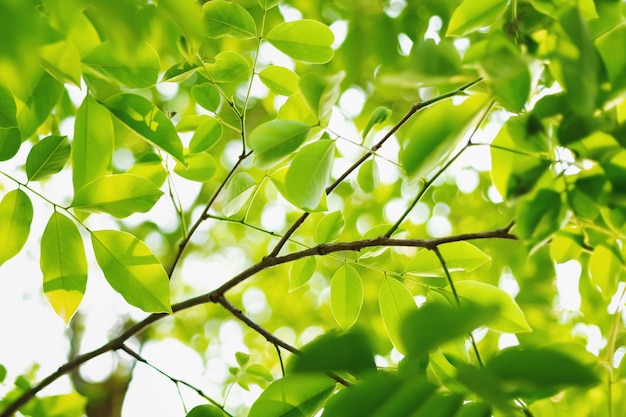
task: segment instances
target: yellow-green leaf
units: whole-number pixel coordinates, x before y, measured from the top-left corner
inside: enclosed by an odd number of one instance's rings
[[[455,272],[460,271],[471,272],[478,268],[491,258],[473,244],[463,241],[449,243],[439,246],[439,250],[445,261],[449,272]],[[446,275],[438,258],[434,252],[426,249],[421,249],[416,254],[409,262],[406,268],[406,273],[409,274],[422,277],[441,277]]]
[[[303,258],[296,261],[291,265],[289,276],[289,291],[293,291],[307,283],[314,273],[316,268],[317,263],[315,257],[306,257],[308,258]]]
[[[269,42],[278,49],[293,58],[302,61],[314,63],[324,63],[330,61],[334,55],[331,46],[334,40],[334,36],[331,30],[322,23],[312,20],[303,19],[290,22],[282,23],[271,30],[266,37]]]
[[[7,193],[0,202],[0,243],[0,266],[8,260],[18,254],[26,242],[28,237],[33,216],[33,207],[30,199],[20,188]]]
[[[189,153],[197,153],[205,151],[209,149],[217,143],[223,131],[222,126],[218,121],[218,120],[212,117],[209,117],[201,122],[195,131],[189,145]]]
[[[383,322],[391,341],[396,349],[403,354],[408,354],[401,336],[401,323],[406,315],[418,309],[412,295],[405,285],[393,278],[385,278],[380,286],[379,295],[379,306]]]
[[[50,218],[41,238],[41,248],[40,265],[43,275],[43,292],[56,313],[67,325],[80,305],[86,290],[87,278],[87,262],[83,242],[77,227],[70,219],[60,213],[55,211]]]
[[[282,159],[294,152],[306,139],[311,128],[308,124],[291,120],[274,120],[258,126],[250,133],[248,141],[251,149],[255,152],[255,163],[259,168],[264,169],[269,168]]]
[[[226,187],[222,204],[222,211],[226,217],[234,216],[247,202],[254,192],[256,185],[256,183],[250,175],[244,172],[242,172],[235,175],[229,182]]]
[[[290,96],[298,91],[299,76],[292,71],[284,67],[273,65],[267,67],[260,72],[259,75],[260,80],[269,88],[271,92],[277,95],[281,95]]]
[[[205,35],[210,38],[219,38],[224,36],[228,36],[240,39],[247,39],[256,37],[256,26],[254,20],[244,7],[236,3],[222,0],[214,0],[205,3],[202,8],[202,14],[205,30]]]
[[[203,152],[199,153],[187,155],[186,160],[186,167],[180,163],[177,163],[174,169],[174,172],[182,177],[193,181],[202,182],[208,181],[210,179],[214,176],[217,170],[217,165],[213,157],[207,153]]]
[[[446,34],[448,36],[462,36],[481,28],[495,23],[503,14],[507,7],[508,0],[483,0],[479,1],[471,0],[465,0],[456,8],[450,20]]]
[[[35,144],[29,153],[26,162],[26,173],[29,181],[36,181],[44,179],[62,170],[66,162],[70,156],[70,144],[66,136],[59,136],[53,135],[45,138]]]
[[[620,253],[619,249],[614,242],[607,242],[597,245],[594,249],[589,260],[589,273],[593,281],[601,290],[605,296],[612,296],[617,288],[617,282],[622,271],[624,262]]]
[[[363,303],[364,291],[360,276],[354,268],[348,265],[345,265],[333,275],[330,288],[330,305],[333,316],[337,322],[344,330],[348,330],[356,321],[358,317]]]
[[[343,215],[341,211],[333,211],[322,218],[318,224],[316,230],[316,242],[319,244],[330,243],[339,239],[343,230],[345,223]]]
[[[169,279],[163,267],[144,242],[138,239],[130,233],[112,230],[101,230],[92,233],[92,243],[97,261],[111,287],[123,296],[128,303],[147,312],[166,312],[171,313]]]

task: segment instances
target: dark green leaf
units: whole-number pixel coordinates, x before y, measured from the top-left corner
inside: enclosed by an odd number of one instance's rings
[[[539,190],[532,198],[525,199],[518,204],[517,211],[517,220],[514,233],[520,238],[538,242],[547,238],[560,229],[562,203],[560,194],[553,190],[544,188]]]

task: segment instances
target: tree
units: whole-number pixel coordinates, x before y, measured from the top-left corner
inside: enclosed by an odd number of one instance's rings
[[[118,416],[134,370],[147,366],[181,393],[180,416],[456,416],[611,416],[624,414],[623,327],[626,196],[625,59],[622,2],[610,0],[381,1],[230,0],[192,1],[0,0],[0,170],[0,281],[7,288],[15,278],[2,272],[34,252],[41,268],[41,295],[70,329],[67,362],[45,376],[32,369],[16,374],[10,357],[2,357],[0,416]],[[207,368],[216,359],[231,366],[212,387],[166,372],[143,348],[171,337],[198,353]],[[89,331],[88,288],[94,281],[107,284],[127,309],[117,328],[96,330],[110,333],[106,344],[82,350],[83,331]],[[81,366],[108,353],[121,362],[101,383],[91,383],[78,373]],[[226,324],[242,332],[243,349],[220,342]],[[64,394],[45,394],[65,376],[71,376],[72,390]],[[236,390],[258,393],[252,405],[231,397]]]

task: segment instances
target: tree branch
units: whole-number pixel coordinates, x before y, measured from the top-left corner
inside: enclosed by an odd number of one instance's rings
[[[389,247],[419,247],[431,250],[442,244],[461,241],[484,239],[518,239],[509,232],[512,225],[491,231],[464,234],[432,239],[394,239],[383,236],[371,239],[317,245],[311,248],[278,257],[266,257],[256,264],[248,268],[232,278],[220,287],[210,292],[173,305],[172,309],[174,313],[196,306],[208,303],[216,303],[223,306],[232,313],[238,310],[227,302],[224,296],[226,292],[261,271],[277,265],[287,263],[310,256],[323,256],[331,253],[343,251],[358,251],[365,248],[382,246]],[[44,388],[89,360],[107,352],[121,349],[125,341],[157,321],[169,315],[165,313],[152,313],[143,320],[129,327],[114,339],[92,351],[75,357],[60,367],[29,390],[24,392],[12,402],[0,413],[0,417],[10,417]],[[251,320],[241,313],[238,318],[258,332],[263,328],[250,326]],[[264,336],[268,333],[259,332]]]

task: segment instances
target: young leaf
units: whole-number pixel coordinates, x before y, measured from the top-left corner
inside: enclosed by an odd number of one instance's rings
[[[417,310],[417,306],[410,292],[405,285],[395,279],[387,278],[382,283],[379,292],[379,306],[383,322],[391,341],[396,349],[406,355],[407,351],[401,336],[401,323],[405,316],[410,313]]]
[[[27,195],[20,188],[7,193],[0,202],[0,242],[4,242],[0,245],[0,266],[8,260],[18,254],[26,242],[28,237],[33,216],[33,209],[31,201]]]
[[[340,333],[335,331],[324,334],[301,348],[301,355],[293,356],[289,364],[290,371],[295,373],[318,372],[335,372],[346,371],[355,375],[359,375],[369,371],[375,371],[376,367],[373,350],[367,334],[361,331],[352,331],[345,333]]]
[[[262,169],[267,169],[296,150],[305,140],[311,128],[309,125],[301,122],[289,120],[275,120],[257,126],[250,134],[248,139],[250,147],[255,153],[255,165]]]
[[[488,322],[497,308],[493,307],[489,308],[472,303],[462,303],[460,307],[438,302],[427,302],[418,310],[407,314],[402,321],[400,333],[401,339],[406,349],[406,353],[419,357],[427,354],[443,344],[456,338],[465,336],[475,329]]]
[[[563,263],[569,260],[576,259],[582,253],[582,249],[584,245],[584,239],[578,228],[569,227],[559,231],[555,234],[550,245],[550,255],[556,263]]]
[[[86,289],[87,279],[87,262],[83,242],[77,227],[70,219],[60,213],[55,211],[50,218],[41,238],[41,248],[40,265],[43,275],[43,291],[50,304],[58,315],[62,318],[67,325],[79,307]]]
[[[323,121],[328,119],[333,106],[334,106],[339,98],[341,92],[340,87],[341,82],[346,75],[343,71],[329,77],[320,75],[316,73],[309,73],[300,78],[299,83],[299,87],[302,94],[308,105],[319,120]]]
[[[202,68],[202,65],[194,62],[183,61],[174,65],[166,70],[162,77],[161,82],[180,82],[186,80],[197,71]]]
[[[343,230],[345,223],[342,212],[340,211],[335,211],[327,214],[318,224],[316,231],[316,241],[318,244],[329,243],[333,242],[339,239]]]
[[[217,407],[209,404],[205,404],[203,405],[199,405],[190,410],[185,417],[229,417],[224,411]]]
[[[496,22],[503,14],[506,9],[508,4],[508,0],[485,0],[478,2],[468,0],[461,3],[455,10],[450,20],[446,36],[463,36],[478,29],[488,26]]]
[[[293,291],[307,283],[314,273],[316,269],[317,262],[315,257],[306,257],[298,260],[292,263],[290,270],[289,277],[290,284],[289,285],[289,291]]]
[[[218,38],[228,36],[240,39],[247,39],[256,37],[256,26],[254,20],[247,10],[240,5],[229,1],[219,0],[214,0],[204,4],[202,8],[202,15],[205,28],[205,35],[210,38]]]
[[[70,155],[70,145],[67,136],[57,136],[53,135],[47,137],[36,143],[30,151],[26,161],[26,171],[29,181],[36,181],[44,179],[62,170]]]
[[[101,44],[84,57],[82,60],[87,69],[106,80],[121,84],[130,88],[144,88],[153,86],[158,81],[158,74],[161,68],[159,56],[155,49],[146,42],[139,42],[133,50],[132,56],[112,42],[106,41]]]
[[[215,112],[218,108],[220,104],[221,98],[218,91],[213,84],[209,83],[201,83],[203,84],[194,85],[191,89],[192,98],[193,97],[197,104],[210,111]]]
[[[615,242],[603,242],[595,247],[589,259],[589,273],[593,281],[601,290],[605,296],[612,296],[617,288],[617,286],[624,263],[620,251]]]
[[[46,45],[40,48],[39,53],[43,67],[51,74],[61,82],[68,82],[80,87],[80,81],[82,73],[81,60],[80,56],[78,52],[71,42],[67,40]]]
[[[174,126],[169,118],[151,102],[145,98],[139,95],[124,93],[115,96],[106,101],[104,104],[116,118],[133,131],[152,144],[159,147],[171,155],[179,162],[184,163],[183,151],[182,144]]]
[[[261,394],[251,407],[248,417],[279,417],[291,415],[301,417],[313,417],[324,404],[335,388],[335,381],[322,374],[294,374],[275,381],[266,389]]]
[[[147,312],[164,312],[171,313],[169,279],[163,267],[147,246],[133,235],[126,232],[111,230],[101,230],[92,233],[92,243],[96,259],[105,277],[113,289],[122,295],[128,303]]]
[[[16,116],[17,111],[15,101],[9,89],[0,84],[0,161],[10,160],[17,153],[22,142],[21,135]]]
[[[333,316],[337,322],[344,330],[348,330],[356,321],[358,317],[363,303],[364,293],[363,286],[360,275],[353,267],[346,265],[335,272],[331,281],[330,292],[330,305]]]
[[[98,178],[112,173],[111,168],[114,145],[114,134],[112,118],[108,110],[99,103],[91,95],[87,95],[83,101],[76,114],[71,156],[72,160],[72,176],[74,191],[75,193],[86,184]]]
[[[448,243],[439,247],[440,252],[445,260],[449,272],[455,272],[459,271],[472,272],[488,261],[491,258],[473,244],[463,241]],[[422,277],[438,277],[445,276],[445,273],[438,258],[434,252],[426,249],[421,249],[416,254],[409,262],[406,268],[406,273],[409,274]]]
[[[20,107],[16,115],[22,138],[25,139],[29,137],[46,121],[65,89],[63,84],[44,71],[43,71],[34,86],[28,86],[28,96],[21,100],[25,102]],[[16,98],[19,95],[15,94]]]
[[[451,100],[445,100],[423,110],[415,117],[412,125],[399,156],[401,163],[408,176],[413,177],[425,175],[435,167],[443,162],[456,147],[466,132],[480,114],[486,103],[486,97],[482,95],[475,95],[468,98],[459,105],[454,107]]]
[[[267,34],[266,38],[271,44],[284,53],[295,59],[307,62],[320,64],[325,63],[331,60],[333,56],[333,51],[331,47],[334,40],[334,36],[331,30],[320,22],[304,19],[283,23],[275,27]]]
[[[296,206],[304,210],[311,211],[316,209],[319,205],[325,193],[325,188],[328,182],[332,166],[335,147],[334,140],[321,139],[317,141],[309,144],[297,152],[286,174],[285,181],[285,197]]]
[[[102,177],[95,180],[86,185],[75,194],[71,207],[84,211],[95,212],[104,212],[119,218],[126,217],[137,212],[146,212],[151,209],[161,196],[163,192],[156,188],[153,183],[144,178],[127,174],[116,174]]]
[[[497,307],[497,313],[493,315],[493,319],[487,322],[486,325],[493,330],[501,332],[511,333],[526,332],[532,331],[526,320],[525,315],[515,300],[505,291],[495,286],[486,283],[475,281],[460,281],[455,283],[455,288],[461,300],[468,300],[475,304],[479,305],[486,308]]]
[[[367,193],[371,193],[378,187],[379,181],[379,171],[377,163],[374,159],[369,159],[362,164],[359,170],[357,177],[357,181],[360,187],[363,191]]]
[[[364,139],[373,127],[375,125],[384,123],[389,117],[391,115],[391,111],[388,107],[380,106],[375,109],[372,113],[362,132],[362,136]]]
[[[217,165],[213,157],[209,153],[200,152],[202,153],[191,154],[186,157],[186,166],[178,162],[174,168],[174,172],[184,178],[194,181],[201,182],[205,182],[212,178],[217,171]]]
[[[234,216],[247,202],[255,190],[256,183],[250,175],[244,172],[242,172],[235,175],[229,182],[226,187],[222,204],[222,211],[226,217]]]
[[[290,96],[298,91],[299,76],[292,71],[284,67],[273,65],[271,65],[262,70],[258,75],[261,81],[269,88],[271,92],[277,95],[281,95]]]
[[[205,151],[209,149],[217,143],[223,131],[222,126],[216,118],[206,116],[209,117],[206,119],[197,127],[189,144],[189,152],[193,154]]]
[[[231,51],[225,51],[218,54],[215,58],[215,62],[206,64],[202,67],[208,71],[211,81],[218,82],[233,82],[245,80],[248,78],[250,71],[250,67],[247,61],[241,55]]]

